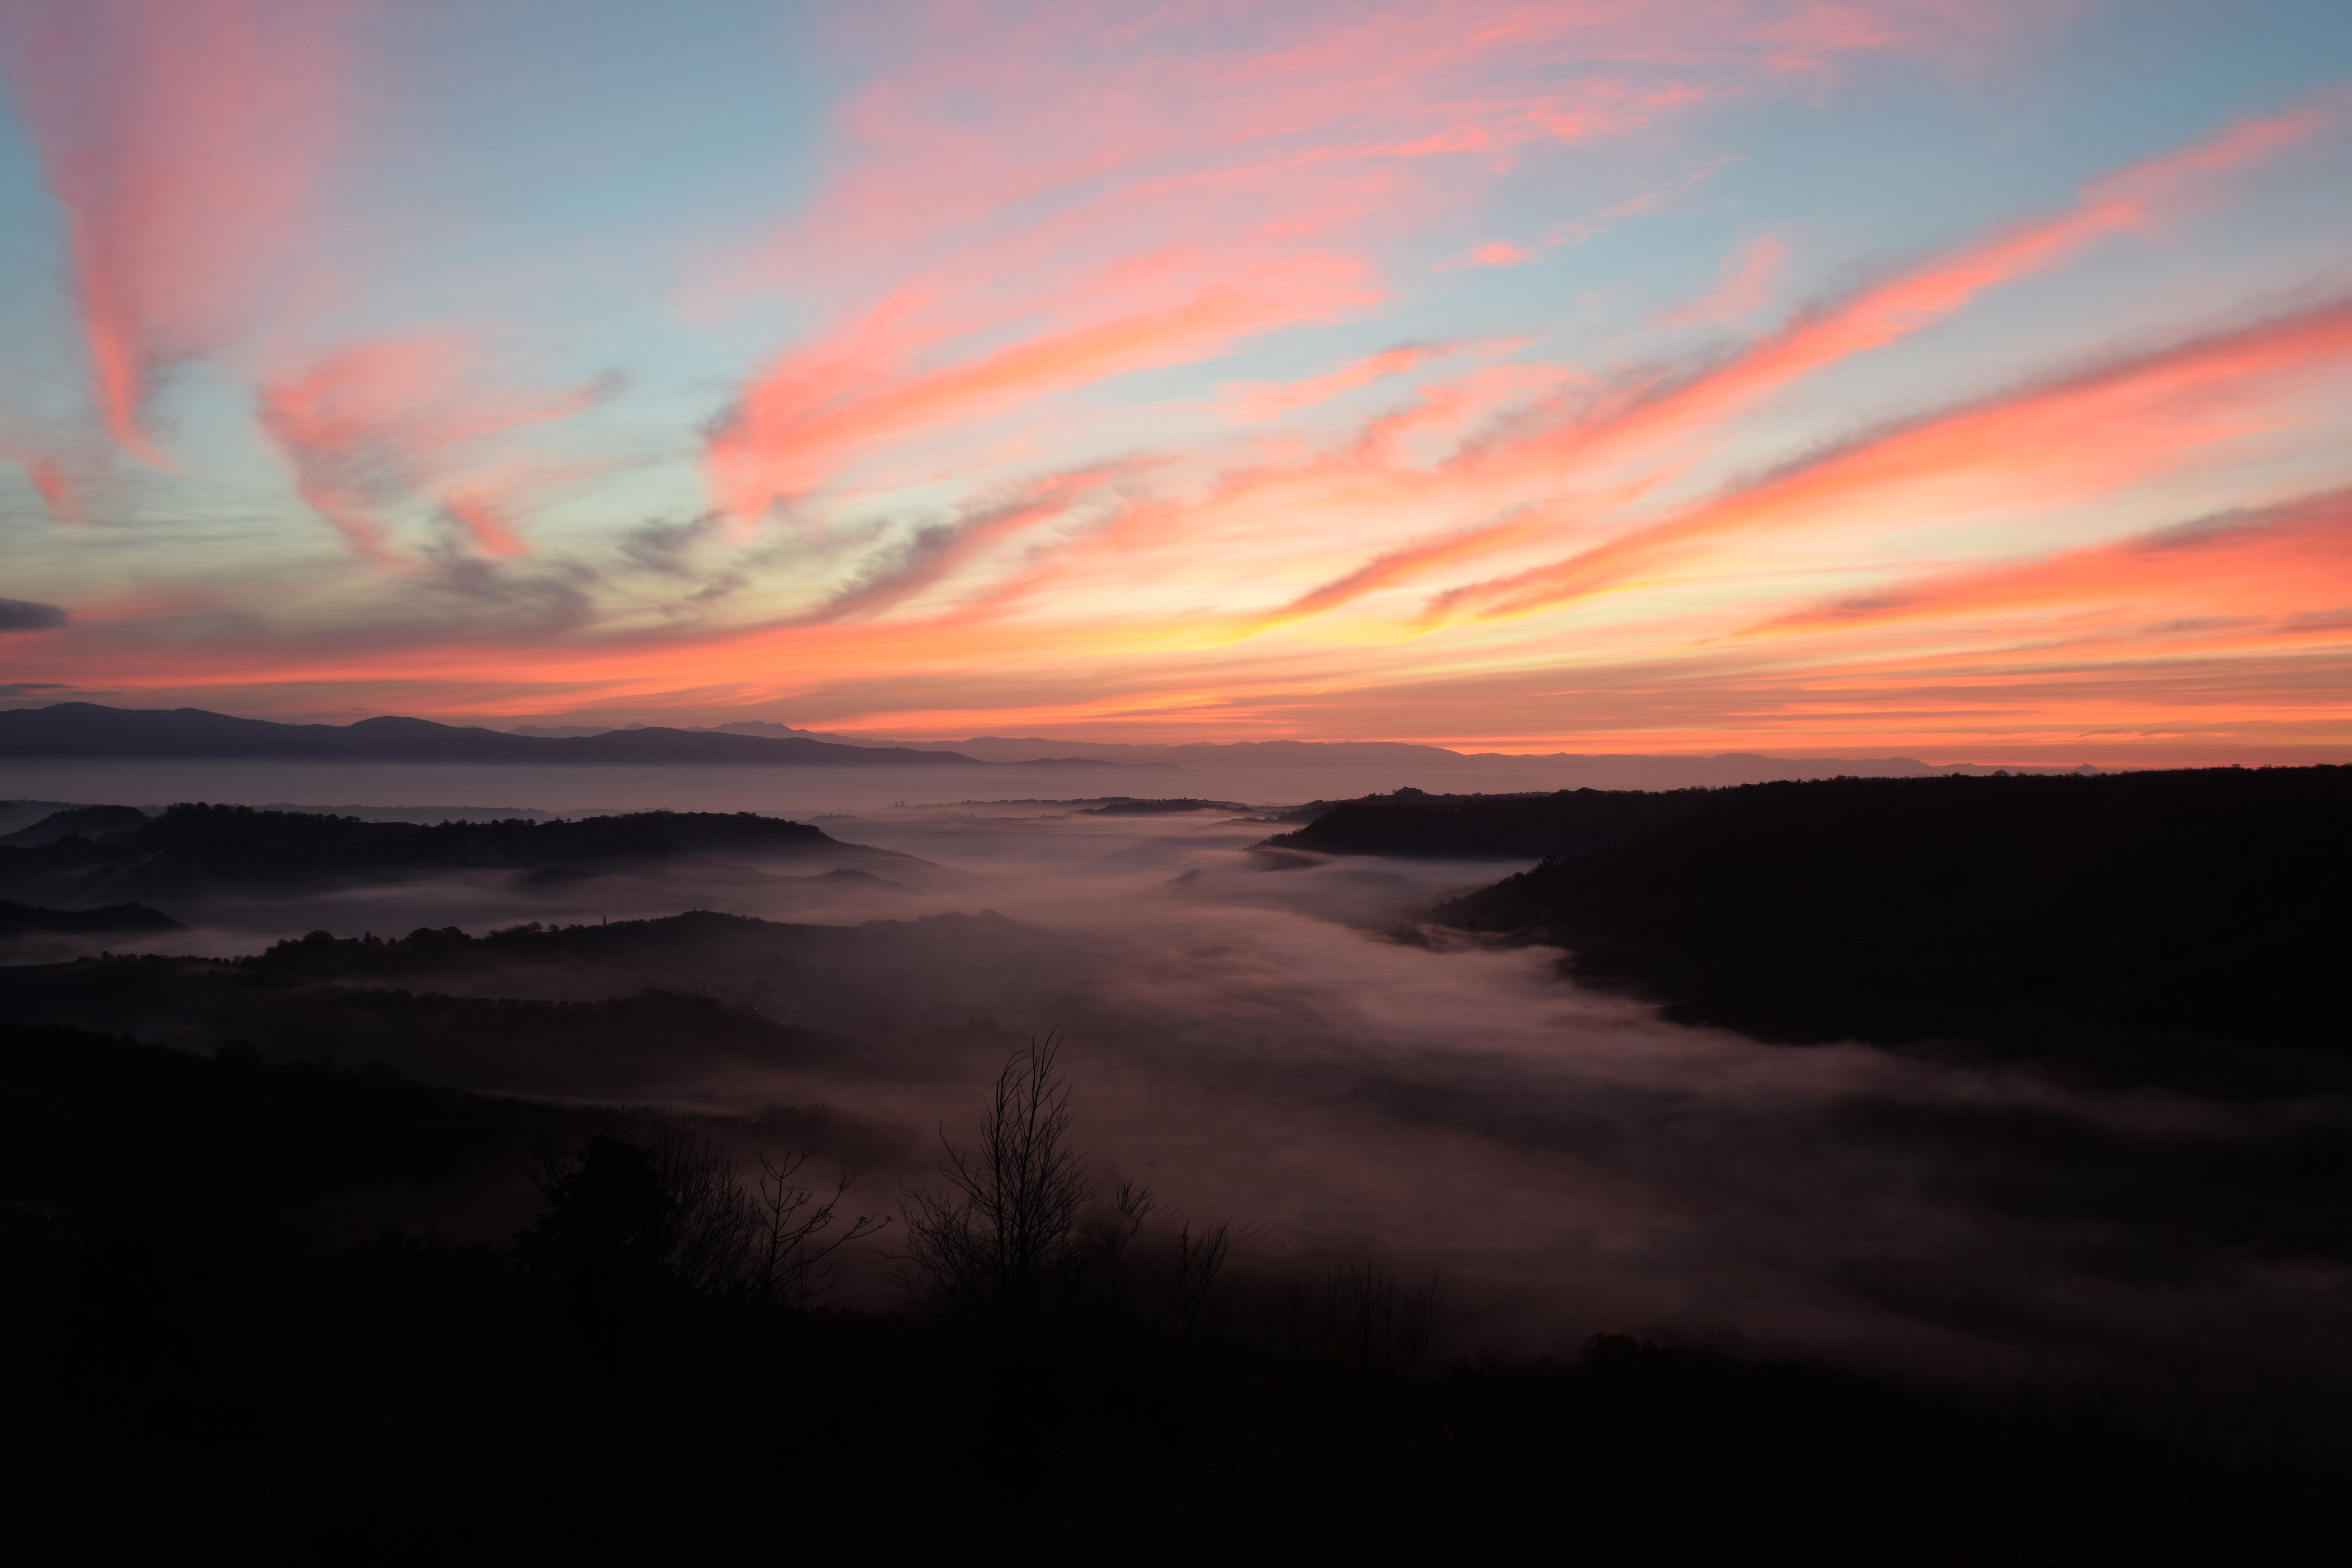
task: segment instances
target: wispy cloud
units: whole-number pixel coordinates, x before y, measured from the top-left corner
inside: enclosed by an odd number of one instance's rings
[[[2352,359],[2352,304],[2336,303],[2126,359],[1850,440],[1725,496],[1633,528],[1564,560],[1446,592],[1432,603],[1432,613],[1518,616],[1598,593],[1679,552],[1738,531],[1817,518],[1838,501],[1943,473],[2028,469],[2048,476],[2063,466],[2110,484],[2122,474],[2161,470],[2196,436],[2211,430],[2212,394]]]
[[[1768,233],[1748,241],[1726,259],[1716,285],[1702,298],[1661,313],[1654,324],[1672,329],[1705,322],[1735,328],[1768,302],[1785,260],[1787,247],[1780,236]]]
[[[2338,490],[2263,508],[2241,510],[2085,547],[1903,580],[1773,617],[1746,632],[1748,637],[1787,637],[1939,622],[2056,629],[2072,641],[2153,627],[2167,635],[2192,627],[2263,628],[2273,635],[2335,631],[2328,612],[2352,613],[2352,491]]]
[[[1219,388],[1219,407],[1238,420],[1252,422],[1269,421],[1304,407],[1319,405],[1355,390],[1406,373],[1455,352],[1451,343],[1401,345],[1359,360],[1336,371],[1294,382],[1276,384],[1225,384]]]
[[[429,158],[388,133],[427,111],[362,12],[277,0],[32,0],[0,26],[12,97],[57,198],[55,331],[89,367],[26,398],[16,363],[0,366],[0,447],[12,508],[39,544],[16,591],[73,604],[77,680],[381,681],[420,695],[511,682],[515,701],[809,701],[808,721],[1366,727],[1435,736],[1812,738],[2153,722],[2208,681],[2265,713],[2326,684],[2345,620],[2320,501],[2344,487],[2346,341],[2313,169],[2343,146],[2347,100],[2326,95],[2200,129],[2182,103],[2128,123],[2182,127],[2074,189],[1963,178],[1950,201],[1856,205],[1760,123],[1866,137],[1890,120],[1885,65],[1945,109],[1996,112],[1948,64],[1996,33],[2027,70],[2041,8],[1902,0],[1651,0],[1622,5],[875,5],[839,11],[821,32],[831,119],[776,165],[777,209],[746,230],[743,185],[674,240],[688,282],[640,270],[620,331],[520,299],[514,278],[559,276],[582,299],[620,277],[604,247],[409,268],[329,233]],[[646,367],[645,395],[583,419],[610,391],[512,348],[554,344]],[[593,226],[535,160],[488,247],[524,246],[547,210]],[[1664,247],[1713,270],[1663,298]],[[704,169],[664,195],[674,213],[733,176]],[[2238,520],[2177,539],[2160,525],[2198,513]],[[255,429],[293,491],[250,460]],[[467,135],[499,121],[460,102]]]
[[[456,521],[477,546],[491,555],[520,555],[524,546],[513,531],[514,512],[534,485],[552,477],[546,466],[483,458],[486,441],[521,427],[569,417],[613,394],[618,384],[606,379],[549,392],[514,391],[488,383],[477,342],[463,333],[363,341],[340,348],[298,373],[263,386],[258,395],[260,425],[293,467],[301,498],[365,555],[388,552],[387,509],[417,497],[430,497]]]
[[[219,349],[267,311],[287,309],[285,258],[296,245],[325,162],[345,129],[350,96],[341,30],[348,7],[332,0],[39,0],[10,7],[0,23],[0,64],[65,215],[72,291],[87,350],[95,401],[105,427],[127,451],[163,462],[145,416],[159,377],[175,365]]]
[[[822,494],[878,445],[936,442],[949,428],[1145,370],[1212,358],[1268,331],[1347,318],[1390,296],[1377,256],[1391,235],[1455,212],[1529,151],[1631,135],[1761,72],[1800,36],[1822,51],[1898,47],[1911,28],[1829,27],[1806,7],[1743,5],[1691,12],[1674,5],[1601,14],[1486,4],[1437,14],[1394,6],[1268,13],[1236,29],[1224,16],[1176,8],[1137,13],[1108,29],[1102,17],[1057,5],[990,13],[984,25],[953,7],[920,8],[919,45],[843,111],[843,165],[808,215],[716,279],[711,298],[775,288],[835,301],[855,324],[786,351],[753,377],[711,436],[707,461],[719,507],[747,527],[777,501]],[[1519,247],[1495,240],[1479,254],[1489,266],[1523,259]]]

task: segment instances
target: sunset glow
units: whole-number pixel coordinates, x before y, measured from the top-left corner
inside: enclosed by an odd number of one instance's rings
[[[0,500],[11,598],[62,606],[67,624],[0,633],[14,705],[69,699],[338,721],[388,711],[471,722],[781,722],[908,739],[1048,733],[1110,740],[1405,740],[1498,751],[1823,752],[2049,763],[2352,760],[2352,29],[2339,5],[1780,0],[1420,5],[513,5],[488,17],[447,0],[32,0],[1,21]]]

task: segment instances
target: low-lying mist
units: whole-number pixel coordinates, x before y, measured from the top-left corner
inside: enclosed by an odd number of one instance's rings
[[[226,899],[180,931],[86,946],[224,956],[309,931],[398,936],[416,927],[596,926],[698,910],[856,930],[819,941],[731,935],[590,965],[478,942],[435,969],[421,956],[393,983],[413,992],[580,1004],[654,990],[738,1005],[828,1045],[730,1045],[689,1028],[625,1064],[589,1050],[450,1048],[432,1030],[321,1037],[311,1054],[362,1057],[457,1086],[575,1101],[624,1100],[764,1121],[730,1136],[802,1142],[861,1173],[853,1204],[885,1210],[933,1171],[940,1137],[968,1138],[985,1083],[1023,1040],[1059,1031],[1082,1142],[1098,1176],[1147,1182],[1169,1213],[1234,1226],[1246,1263],[1272,1270],[1337,1255],[1438,1280],[1449,1347],[1551,1353],[1604,1330],[1951,1377],[2337,1378],[2352,1371],[2340,1327],[2352,1274],[2342,1257],[2267,1247],[2216,1194],[2310,1136],[2341,1137],[2352,1110],[2335,1100],[2214,1103],[1847,1045],[1795,1049],[1668,1023],[1641,1002],[1580,989],[1559,975],[1556,950],[1496,945],[1423,923],[1442,899],[1525,868],[1525,863],[1311,858],[1252,849],[1281,825],[1228,806],[1137,815],[1041,800],[845,809],[821,824],[835,838],[913,858],[826,873],[798,865],[535,885],[494,869],[284,902]],[[191,1049],[215,1047],[201,1015],[111,1019]],[[874,1268],[852,1274],[852,1297],[878,1301],[888,1288]]]

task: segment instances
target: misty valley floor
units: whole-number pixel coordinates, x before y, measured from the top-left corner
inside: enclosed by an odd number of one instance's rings
[[[575,836],[571,878],[482,864],[275,889],[226,860],[151,900],[184,930],[17,935],[0,983],[0,1019],[91,1032],[16,1034],[7,1048],[12,1268],[44,1310],[49,1230],[178,1161],[242,1174],[187,1223],[233,1230],[236,1268],[152,1264],[233,1323],[183,1387],[113,1391],[86,1438],[137,1475],[130,1451],[279,1456],[305,1422],[393,1421],[424,1457],[408,1484],[452,1496],[468,1465],[551,1508],[611,1466],[633,1509],[699,1508],[710,1553],[758,1557],[732,1521],[844,1496],[894,1521],[817,1531],[843,1560],[906,1561],[961,1542],[981,1557],[1160,1561],[1148,1542],[1101,1543],[1126,1514],[1218,1560],[1314,1560],[1317,1514],[1364,1557],[1447,1561],[1533,1539],[1543,1561],[1700,1562],[1769,1518],[1744,1561],[1899,1562],[2123,1561],[2315,1560],[2343,1541],[2303,1468],[2341,1448],[2352,1244],[2340,1219],[2347,1101],[2334,1086],[2223,1094],[2043,1070],[2029,1060],[1835,1043],[1793,1047],[1664,1018],[1649,1002],[1564,979],[1558,949],[1422,923],[1430,910],[1534,860],[1300,851],[1263,843],[1297,826],[1228,804],[1156,812],[1033,801],[863,811],[820,823],[838,847],[604,864]],[[658,1107],[737,1154],[804,1147],[876,1214],[936,1177],[940,1131],[967,1142],[989,1079],[1024,1040],[1060,1031],[1079,1148],[1100,1181],[1148,1184],[1158,1208],[1081,1312],[1078,1361],[1016,1394],[900,1306],[887,1240],[847,1253],[831,1310],[778,1318],[685,1300],[627,1368],[605,1364],[512,1285],[499,1247],[543,1206],[518,1156],[612,1124],[599,1106]],[[1213,1364],[1172,1370],[1157,1302],[1177,1227],[1230,1226],[1225,1339]],[[1299,1314],[1358,1311],[1366,1279],[1406,1300],[1435,1284],[1426,1353],[1318,1352]],[[513,1354],[538,1370],[445,1423],[384,1390]],[[488,1449],[584,1419],[614,1441],[518,1468]],[[326,1525],[275,1512],[294,1472],[227,1489],[297,1540]],[[292,1327],[309,1299],[347,1313],[364,1277],[383,1293],[365,1328]],[[229,1378],[254,1407],[212,1429],[204,1377]],[[1010,1431],[1034,1464],[1010,1479],[978,1459]],[[926,1479],[919,1507],[879,1479],[896,1466]],[[342,1508],[380,1494],[311,1477]],[[505,1517],[479,1496],[444,1522]],[[2031,1479],[2105,1455],[2063,1488]],[[326,1468],[391,1462],[348,1445]],[[300,1386],[313,1362],[341,1392]]]

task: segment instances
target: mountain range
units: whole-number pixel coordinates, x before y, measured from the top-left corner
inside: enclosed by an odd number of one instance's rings
[[[782,738],[651,727],[554,739],[388,715],[343,725],[278,723],[193,709],[129,710],[77,701],[0,712],[0,759],[66,758],[211,759],[355,762],[572,764],[665,764],[898,767],[984,766],[981,760],[953,752],[854,746],[801,737]]]
[[[892,740],[798,730],[769,721],[740,721],[713,727],[520,725],[507,731],[389,715],[343,725],[280,723],[190,709],[131,710],[76,701],[0,711],[0,760],[41,758],[208,759],[416,763],[889,767],[1268,768],[1381,767],[1528,775],[1531,783],[1620,790],[1717,786],[1829,776],[1916,777],[1993,773],[1991,765],[1927,763],[1915,758],[1777,757],[1759,754],[1532,753],[1468,752],[1413,742],[1272,741],[1151,744],[982,735],[959,742]],[[2056,773],[2059,769],[2011,768],[2011,773]]]
[[[1037,762],[1171,767],[1270,768],[1380,765],[1445,769],[1539,769],[1547,775],[1573,773],[1580,783],[1604,788],[1647,789],[1718,785],[1842,774],[1853,776],[1917,776],[1993,773],[1993,764],[1932,764],[1915,758],[1772,757],[1756,753],[1684,754],[1465,752],[1417,742],[1278,740],[1217,742],[1143,743],[990,735],[940,741],[891,739],[797,729],[770,721],[740,721],[693,731],[807,740],[856,747],[955,752],[988,763]],[[510,733],[544,737],[585,737],[617,732],[610,727],[520,725]],[[2055,772],[2059,769],[2010,768],[2009,772]]]

